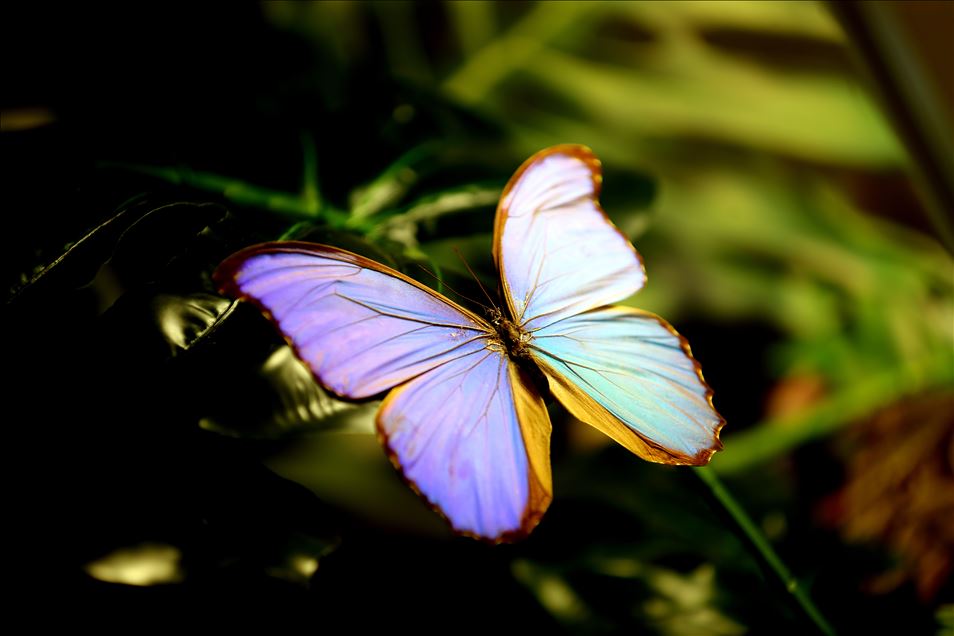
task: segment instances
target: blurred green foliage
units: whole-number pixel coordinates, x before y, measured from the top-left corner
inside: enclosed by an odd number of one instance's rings
[[[526,543],[492,550],[456,538],[400,483],[370,432],[376,404],[348,405],[326,395],[255,311],[215,296],[208,276],[218,261],[245,244],[282,237],[333,243],[395,266],[450,295],[478,296],[457,251],[490,289],[496,286],[490,251],[493,211],[504,181],[526,156],[550,144],[589,144],[605,164],[604,207],[645,258],[650,283],[628,303],[662,314],[690,338],[728,424],[712,469],[723,475],[833,623],[846,633],[881,628],[895,620],[928,629],[934,604],[903,586],[878,597],[863,582],[893,557],[876,538],[860,547],[815,524],[817,503],[838,490],[850,445],[829,443],[838,431],[954,382],[954,264],[927,226],[907,176],[906,154],[851,64],[848,41],[824,5],[813,2],[686,2],[421,3],[271,2],[239,10],[236,27],[223,27],[212,9],[189,29],[166,15],[145,43],[117,34],[140,57],[91,79],[93,102],[17,85],[57,115],[3,134],[11,153],[9,203],[17,240],[5,269],[10,332],[31,334],[13,350],[23,396],[64,399],[33,419],[79,453],[58,452],[31,508],[64,501],[100,521],[73,532],[66,564],[97,579],[69,580],[95,608],[112,604],[120,565],[140,553],[175,555],[174,590],[124,597],[146,606],[216,592],[214,608],[245,598],[247,614],[277,598],[286,614],[368,627],[416,625],[410,607],[431,627],[467,614],[478,626],[548,629],[587,633],[634,631],[664,634],[803,633],[807,629],[704,488],[683,471],[644,464],[595,440],[554,406],[556,500],[542,525]],[[94,61],[120,55],[111,43],[87,55]],[[164,26],[185,36],[180,53],[172,50]],[[57,518],[46,532],[55,537],[70,524]],[[5,102],[5,122],[24,104]],[[47,448],[28,432],[25,448]],[[133,34],[140,15],[122,14]],[[105,562],[112,578],[95,575]]]

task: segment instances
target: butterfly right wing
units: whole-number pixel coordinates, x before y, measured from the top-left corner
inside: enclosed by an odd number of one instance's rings
[[[251,300],[273,321],[300,358],[326,388],[343,397],[355,399],[372,397],[446,362],[483,349],[493,329],[481,318],[398,272],[356,254],[328,246],[296,242],[278,242],[252,246],[233,255],[219,266],[214,277],[222,293]]]
[[[607,306],[637,292],[646,281],[640,257],[629,241],[609,220],[597,201],[602,181],[600,163],[587,147],[564,144],[538,152],[521,166],[505,188],[496,216],[494,254],[511,315],[530,340],[531,356],[544,373],[554,396],[580,420],[588,422],[645,460],[674,464],[704,465],[721,445],[718,437],[723,421],[711,405],[711,394],[685,341],[664,321],[648,313]]]

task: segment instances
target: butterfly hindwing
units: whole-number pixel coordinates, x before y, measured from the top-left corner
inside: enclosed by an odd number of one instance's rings
[[[532,344],[533,356],[548,378],[553,394],[578,418],[594,426],[636,454],[648,460],[662,463],[698,465],[707,463],[712,453],[722,447],[718,437],[723,421],[711,404],[711,391],[704,381],[698,364],[692,356],[687,343],[670,325],[655,315],[626,307],[609,307],[586,312],[547,326],[536,332]]]
[[[395,464],[402,468],[404,476],[430,503],[442,511],[457,532],[492,540],[503,540],[527,534],[536,525],[549,504],[552,491],[549,460],[550,424],[542,399],[523,374],[501,351],[485,350],[457,358],[391,391],[378,414],[378,429]]]

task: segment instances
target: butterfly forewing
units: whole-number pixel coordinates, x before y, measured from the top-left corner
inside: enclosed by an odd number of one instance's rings
[[[326,246],[302,243],[274,243],[255,246],[237,253],[221,265],[215,276],[224,292],[252,299],[269,315],[303,361],[307,363],[321,383],[339,395],[350,398],[374,396],[447,361],[484,348],[491,328],[480,318],[391,269],[354,254]]]
[[[566,145],[544,150],[530,159],[519,169],[505,189],[497,211],[494,252],[506,298],[515,323],[530,332],[567,316],[622,300],[640,289],[645,279],[641,261],[629,241],[608,219],[597,202],[601,181],[600,164],[590,150],[582,146]]]

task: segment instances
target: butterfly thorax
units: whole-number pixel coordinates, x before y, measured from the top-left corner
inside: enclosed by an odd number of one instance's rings
[[[532,335],[524,331],[506,317],[500,309],[494,308],[489,311],[490,324],[494,327],[497,337],[491,339],[490,345],[492,349],[505,351],[512,359],[530,359],[529,344],[532,339]]]

